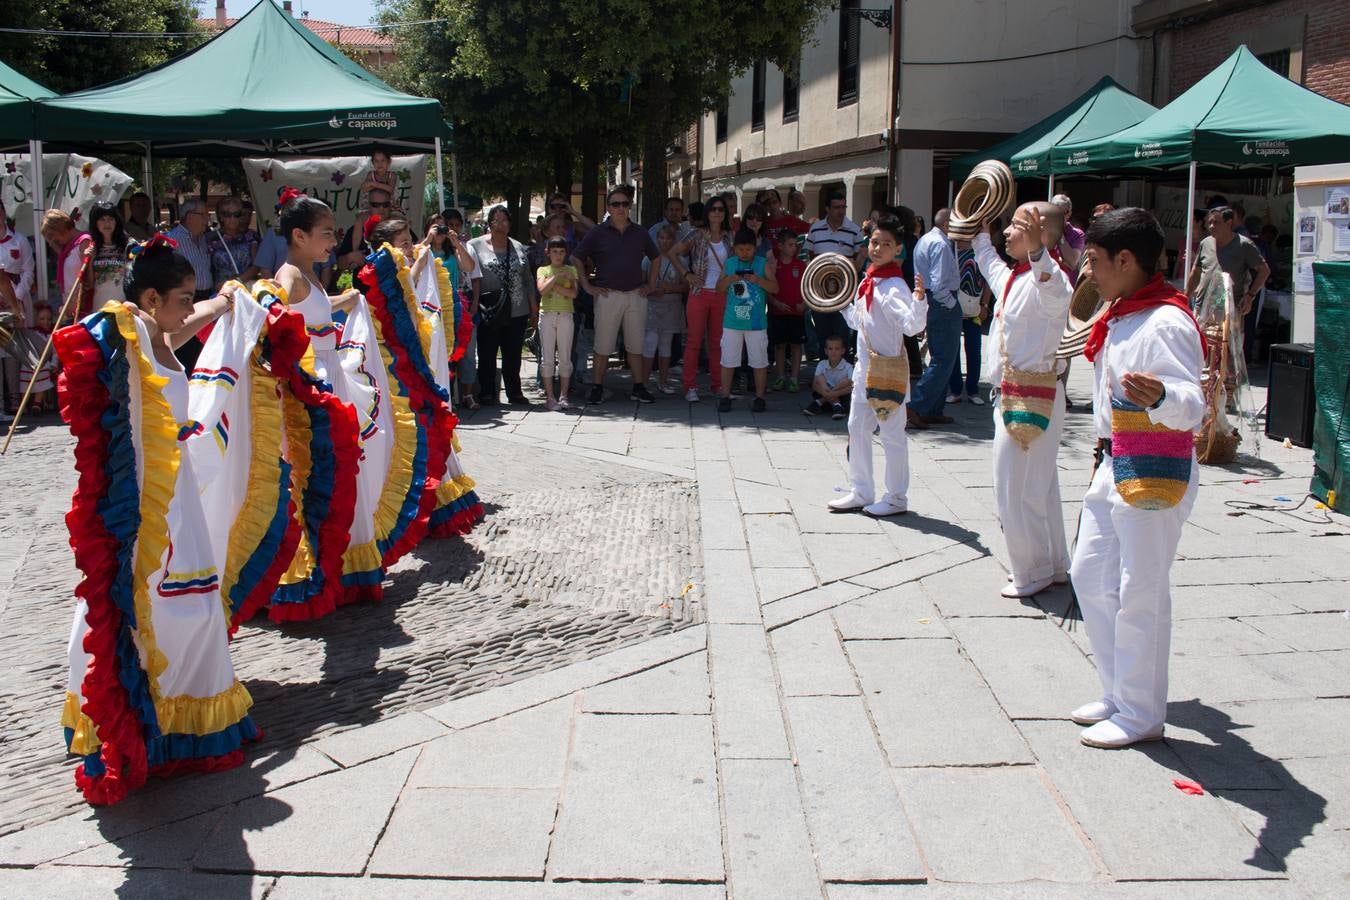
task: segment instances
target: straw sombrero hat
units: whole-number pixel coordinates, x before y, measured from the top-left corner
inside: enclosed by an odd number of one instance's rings
[[[986,160],[976,165],[967,179],[955,196],[948,231],[950,237],[957,240],[970,240],[990,222],[1009,211],[1015,198],[1015,184],[1012,172],[1007,165],[997,160]]]
[[[1070,302],[1069,314],[1064,333],[1055,355],[1060,359],[1070,359],[1082,353],[1090,335],[1092,328],[1101,317],[1105,315],[1111,304],[1102,301],[1095,285],[1084,273],[1086,258],[1079,265],[1078,280]]]

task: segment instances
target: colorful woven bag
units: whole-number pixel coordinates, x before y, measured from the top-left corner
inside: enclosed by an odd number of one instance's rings
[[[1048,429],[1053,414],[1058,378],[1055,371],[1037,372],[1015,369],[1005,363],[1000,388],[1000,406],[1003,423],[1010,437],[1024,449],[1028,449],[1032,442]]]
[[[901,354],[897,356],[883,356],[867,347],[869,364],[865,380],[865,396],[878,421],[886,421],[892,412],[898,411],[905,402],[908,387],[909,371],[907,356],[902,344]]]
[[[1112,398],[1112,455],[1115,486],[1123,499],[1133,507],[1149,510],[1171,509],[1182,500],[1189,485],[1193,463],[1194,437],[1192,432],[1175,430],[1152,422],[1146,409],[1126,401]]]

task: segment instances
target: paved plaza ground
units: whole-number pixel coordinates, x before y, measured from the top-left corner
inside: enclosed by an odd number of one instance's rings
[[[1307,491],[1312,454],[1248,437],[1237,465],[1203,468],[1202,488],[1173,569],[1175,621],[1167,740],[1115,753],[1081,747],[1067,711],[1099,694],[1089,646],[1062,587],[1023,603],[999,598],[1008,566],[993,507],[989,407],[954,406],[958,425],[911,434],[910,514],[887,522],[825,511],[844,479],[845,423],[802,417],[797,398],[774,394],[764,415],[665,398],[645,408],[617,398],[579,413],[482,411],[462,423],[465,462],[490,507],[490,522],[467,540],[428,543],[393,573],[384,605],[349,608],[309,626],[245,625],[232,651],[267,736],[238,771],[152,784],[116,808],[92,811],[78,800],[57,727],[75,575],[61,518],[70,502],[69,435],[53,421],[20,436],[0,467],[0,607],[5,668],[0,676],[0,892],[11,897],[433,898],[879,900],[915,896],[1329,897],[1350,895],[1350,519],[1305,506],[1295,514],[1241,508],[1248,502],[1291,507]],[[1071,411],[1059,461],[1066,522],[1072,530],[1090,471],[1091,415]],[[1076,366],[1070,394],[1086,398],[1088,367]],[[1173,786],[1184,777],[1204,786],[1200,797]]]

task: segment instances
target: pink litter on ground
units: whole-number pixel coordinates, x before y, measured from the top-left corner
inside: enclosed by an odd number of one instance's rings
[[[1201,785],[1196,782],[1190,780],[1178,778],[1173,780],[1173,785],[1178,789],[1187,794],[1199,796],[1204,794],[1204,790]]]

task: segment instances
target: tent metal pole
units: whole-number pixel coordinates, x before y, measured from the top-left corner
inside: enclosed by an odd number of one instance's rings
[[[434,140],[435,152],[435,160],[439,209],[444,211],[445,207],[445,194],[443,168],[442,153],[442,142],[439,136]]]
[[[1189,168],[1188,191],[1188,203],[1186,225],[1185,264],[1184,268],[1185,276],[1188,280],[1194,262],[1192,258],[1192,249],[1193,243],[1195,199],[1197,176],[1197,163],[1193,159]]]
[[[1055,176],[1053,172],[1048,176],[1048,194],[1047,198],[1048,200],[1053,198],[1055,194]]]
[[[458,210],[460,201],[459,198],[457,169],[457,158],[456,154],[452,153],[451,158],[452,197],[452,206]]]
[[[152,218],[157,219],[157,210],[153,184],[153,174],[151,148],[148,141],[145,145],[145,151],[142,161],[142,177],[144,189],[150,200],[152,208]],[[152,227],[156,223],[149,223]]]
[[[42,140],[29,140],[32,210],[33,240],[35,256],[36,278],[36,295],[44,304],[48,298],[47,244],[41,233],[41,227],[45,209],[45,195],[42,160],[43,153]]]
[[[947,206],[949,209],[953,206],[955,190],[954,181],[949,180],[948,184],[947,201]]]

